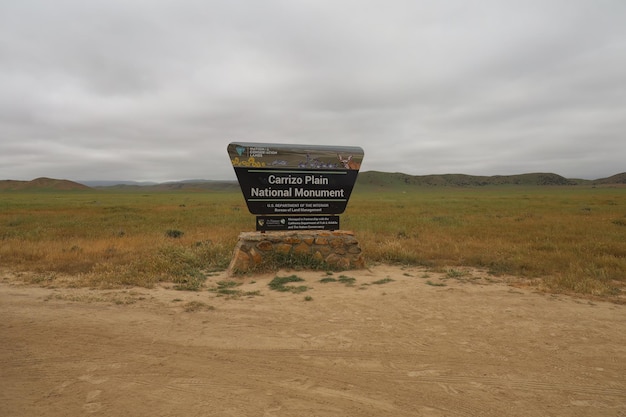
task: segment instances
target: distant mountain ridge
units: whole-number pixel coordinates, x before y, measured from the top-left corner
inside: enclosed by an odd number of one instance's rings
[[[559,175],[551,173],[532,173],[516,175],[476,176],[461,174],[450,174],[432,175],[414,176],[401,173],[390,173],[374,171],[361,173],[358,180],[361,185],[384,186],[437,186],[462,187],[500,185],[553,186],[562,186],[583,184],[591,181],[575,179],[568,179]]]
[[[359,173],[358,182],[361,186],[391,187],[396,186],[427,186],[470,187],[504,185],[547,186],[597,185],[626,184],[626,173],[617,174],[610,177],[595,180],[569,179],[553,173],[531,173],[515,175],[476,176],[461,174],[450,174],[415,176],[399,173],[390,173],[374,171]]]
[[[514,175],[476,176],[461,174],[448,174],[415,176],[402,173],[392,173],[375,171],[359,172],[357,186],[364,187],[384,188],[414,186],[443,187],[472,187],[506,185],[543,186],[605,185],[626,184],[626,172],[595,180],[569,179],[553,173],[533,173]],[[130,191],[136,190],[147,191],[187,191],[191,192],[212,191],[227,191],[239,189],[238,181],[191,180],[161,183],[122,181],[92,181],[84,183],[61,179],[55,179],[42,177],[30,181],[0,180],[0,192],[7,191],[82,191],[103,189],[107,190]]]

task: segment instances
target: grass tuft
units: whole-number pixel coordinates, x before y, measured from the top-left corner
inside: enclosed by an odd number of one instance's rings
[[[347,286],[353,286],[356,280],[355,278],[346,276],[344,275],[340,275],[338,279],[338,281],[346,285]]]
[[[207,290],[215,293],[219,296],[226,296],[230,299],[235,298],[239,298],[244,296],[249,297],[261,295],[260,291],[245,291],[235,288],[244,284],[239,282],[238,282],[230,280],[232,281],[218,281],[216,287],[210,288]]]
[[[170,229],[165,232],[166,236],[170,238],[180,238],[185,234],[182,231],[174,229]]]
[[[183,307],[185,312],[211,311],[215,309],[215,307],[207,304],[201,301],[191,301],[183,305]]]
[[[344,284],[347,286],[353,286],[356,280],[355,278],[346,276],[347,275],[341,275],[337,278],[331,277],[326,277],[322,278],[319,282],[322,283],[339,282]]]
[[[461,271],[454,269],[450,269],[446,272],[446,276],[449,278],[461,278],[468,275],[468,272],[466,271]]]
[[[276,276],[268,285],[270,289],[281,292],[285,292],[300,293],[308,290],[308,287],[304,286],[300,286],[286,285],[286,284],[294,282],[301,282],[305,280],[295,275],[290,275],[292,276],[280,277]]]
[[[385,279],[376,280],[378,281],[373,281],[372,284],[376,285],[380,285],[385,284],[391,282],[395,281],[394,280],[390,278],[383,278]]]
[[[203,285],[206,279],[206,277],[199,275],[195,276],[188,276],[177,279],[173,287],[175,290],[186,291],[199,291]]]

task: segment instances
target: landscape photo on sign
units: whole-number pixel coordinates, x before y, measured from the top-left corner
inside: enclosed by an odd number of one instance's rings
[[[355,183],[364,155],[363,149],[359,147],[307,145],[272,144],[241,142],[228,144],[228,152],[248,208],[252,214],[275,215],[316,215],[341,214],[345,209]]]
[[[345,170],[343,169],[359,170],[365,153],[361,147],[308,145],[267,144],[261,143],[235,142],[228,145],[228,151],[233,167],[263,168],[283,168]]]

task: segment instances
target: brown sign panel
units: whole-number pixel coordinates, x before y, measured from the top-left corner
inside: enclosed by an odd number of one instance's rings
[[[249,210],[252,214],[271,215],[315,215],[340,214],[344,212],[356,180],[364,155],[363,149],[358,147],[306,145],[266,144],[260,143],[234,142],[229,144],[227,150]]]

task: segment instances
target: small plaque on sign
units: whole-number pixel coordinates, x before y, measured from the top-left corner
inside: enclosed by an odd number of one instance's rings
[[[256,221],[256,231],[293,230],[339,230],[339,216],[257,216]]]

